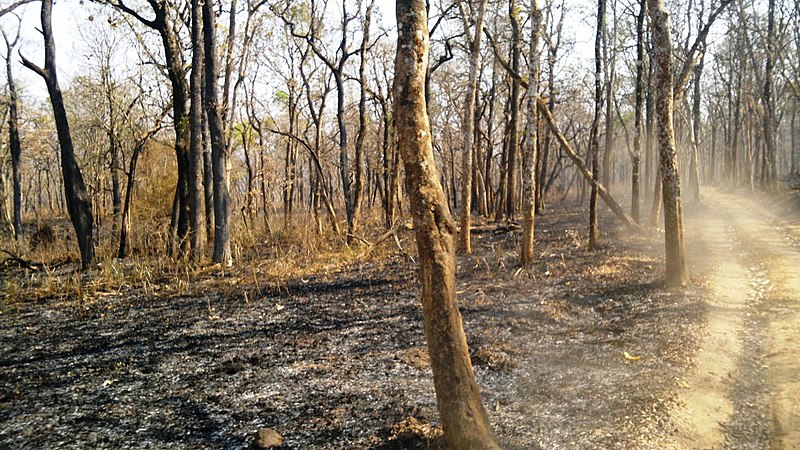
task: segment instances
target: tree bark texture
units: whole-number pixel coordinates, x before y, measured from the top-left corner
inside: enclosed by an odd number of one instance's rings
[[[654,71],[655,107],[664,211],[666,267],[665,281],[670,285],[684,285],[688,280],[684,242],[683,209],[679,176],[677,164],[673,123],[673,60],[671,34],[668,15],[663,0],[648,0],[648,8],[651,21],[655,67]]]
[[[424,0],[398,0],[396,10],[398,29],[397,52],[395,62],[394,99],[399,148],[402,152],[419,256],[424,321],[439,412],[445,438],[449,447],[455,449],[499,449],[490,427],[486,411],[481,401],[471,364],[455,292],[455,242],[456,226],[449,212],[444,192],[440,183],[434,159],[424,91],[429,51],[429,39],[426,8]]]

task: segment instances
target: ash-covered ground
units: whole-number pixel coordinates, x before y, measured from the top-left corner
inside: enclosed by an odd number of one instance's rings
[[[411,258],[399,255],[285,283],[236,282],[234,288],[182,295],[167,286],[108,293],[83,302],[18,302],[4,307],[0,316],[0,448],[110,448],[231,449],[251,447],[256,429],[270,427],[285,437],[283,449],[438,448],[438,420],[431,372],[427,364],[415,263]],[[649,436],[671,433],[668,413],[676,385],[686,374],[704,316],[700,288],[669,290],[660,287],[662,246],[656,233],[631,236],[608,221],[602,247],[591,251],[583,240],[585,214],[546,212],[537,218],[537,262],[530,271],[521,271],[517,262],[517,233],[475,234],[475,254],[459,257],[458,288],[464,322],[483,399],[503,449],[648,447]],[[410,233],[403,238],[407,250],[414,247]]]

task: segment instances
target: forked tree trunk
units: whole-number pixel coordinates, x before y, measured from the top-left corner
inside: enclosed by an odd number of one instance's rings
[[[75,231],[81,255],[81,264],[83,269],[89,269],[95,258],[93,238],[93,228],[94,224],[91,199],[87,191],[80,169],[76,160],[66,112],[57,76],[55,53],[55,43],[52,32],[51,19],[53,0],[43,0],[41,11],[41,31],[44,39],[45,59],[44,67],[39,67],[23,57],[23,64],[43,78],[46,84],[53,109],[60,149],[62,174],[64,183],[67,209]]]
[[[15,46],[19,39],[19,30],[16,37],[13,42],[9,42],[7,36],[3,33],[7,48],[6,59],[6,66],[8,90],[8,101],[9,117],[8,121],[9,129],[9,143],[12,167],[13,201],[13,229],[15,240],[19,240],[22,232],[21,205],[21,144],[19,130],[17,90],[15,81],[12,70],[12,54]]]
[[[654,71],[654,84],[656,100],[656,116],[664,210],[666,268],[665,280],[668,285],[683,285],[688,281],[684,241],[683,213],[679,175],[677,167],[673,121],[673,67],[672,44],[667,12],[663,0],[648,0],[648,10],[651,20],[655,66]]]
[[[538,0],[531,0],[531,7],[530,11],[532,27],[530,48],[527,107],[527,121],[523,151],[523,199],[524,203],[523,222],[523,230],[520,255],[522,266],[528,266],[534,261],[534,237],[536,198],[536,175],[534,167],[538,152],[537,113],[537,98],[539,85],[540,51],[540,34],[542,18],[542,12]]]
[[[398,35],[394,85],[395,113],[399,148],[402,152],[418,249],[425,330],[431,362],[438,407],[447,445],[453,449],[499,449],[492,432],[473,372],[456,298],[455,283],[455,242],[456,226],[448,210],[446,198],[440,183],[434,159],[424,91],[429,51],[429,34],[427,28],[427,15],[424,0],[398,0],[396,8]]]

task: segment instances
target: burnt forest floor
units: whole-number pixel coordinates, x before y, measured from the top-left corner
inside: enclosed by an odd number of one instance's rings
[[[186,282],[199,288],[183,294],[172,286],[136,286],[93,295],[89,301],[6,301],[0,314],[0,448],[249,448],[255,431],[263,426],[275,429],[286,439],[282,448],[435,448],[440,446],[435,398],[425,346],[414,259],[398,254],[280,283],[257,282],[245,268],[222,275],[211,272]],[[703,279],[689,288],[666,289],[661,286],[663,245],[658,231],[631,235],[610,218],[602,221],[603,239],[600,249],[587,249],[585,213],[561,208],[537,216],[537,260],[532,270],[522,271],[517,264],[518,232],[474,234],[474,255],[458,257],[458,289],[464,322],[482,396],[501,444],[506,449],[647,447],[648,436],[670,434],[669,410],[691,363],[705,315]],[[412,234],[406,230],[402,236],[405,249],[413,248]],[[220,277],[229,281],[224,290],[214,288]]]

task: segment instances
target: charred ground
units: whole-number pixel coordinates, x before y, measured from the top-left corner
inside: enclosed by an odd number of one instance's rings
[[[188,293],[167,284],[99,292],[81,301],[17,301],[4,307],[0,316],[0,448],[248,448],[258,427],[272,427],[285,437],[284,448],[426,448],[439,446],[435,400],[425,346],[413,258],[397,254],[344,267],[337,271],[280,282],[255,279],[248,268],[222,275],[213,271],[186,281],[195,288]],[[696,336],[703,323],[702,288],[662,289],[661,243],[657,233],[631,237],[608,221],[603,247],[589,250],[582,238],[585,215],[574,211],[541,214],[537,224],[537,262],[529,272],[518,269],[516,233],[477,234],[474,255],[459,257],[459,295],[474,365],[484,400],[503,448],[625,448],[647,446],[649,434],[670,434],[666,412],[697,345]],[[413,247],[410,233],[404,242],[407,249]]]

